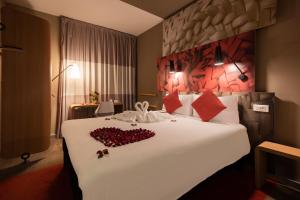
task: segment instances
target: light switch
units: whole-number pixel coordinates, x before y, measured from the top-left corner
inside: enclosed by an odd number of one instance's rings
[[[253,104],[253,111],[260,112],[269,112],[269,105],[263,105],[257,104]]]

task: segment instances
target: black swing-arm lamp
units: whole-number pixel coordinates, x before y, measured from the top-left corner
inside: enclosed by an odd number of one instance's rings
[[[241,74],[239,75],[239,79],[243,82],[249,81],[248,80],[248,76],[244,73],[246,72],[242,72],[238,65],[233,61],[231,62],[234,64]]]
[[[221,50],[220,42],[218,42],[218,45],[215,50],[215,65],[217,66],[222,65],[224,64],[223,57],[222,48]],[[242,72],[242,71],[238,65],[233,60],[229,55],[226,55],[227,58],[230,59],[230,60],[235,66],[239,71],[241,74],[239,75],[239,79],[243,82],[244,82],[248,81],[248,77],[245,73],[247,72]]]

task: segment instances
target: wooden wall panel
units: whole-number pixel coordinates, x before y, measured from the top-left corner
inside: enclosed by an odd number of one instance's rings
[[[6,28],[2,33],[2,43],[6,45],[14,46],[23,48],[23,52],[2,51],[2,109],[1,118],[2,122],[1,131],[1,156],[6,157],[16,157],[25,152],[34,153],[45,150],[49,147],[50,137],[50,116],[51,112],[50,105],[50,32],[48,22],[42,19],[32,15],[15,10],[9,7],[4,7],[2,10],[2,22],[6,24]]]

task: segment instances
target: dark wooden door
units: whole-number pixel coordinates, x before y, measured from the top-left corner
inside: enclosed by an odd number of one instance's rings
[[[50,115],[51,111],[50,104],[50,32],[48,22],[42,19],[32,15],[18,11],[10,7],[2,7],[1,19],[6,27],[1,36],[2,41],[2,45],[20,47],[24,50],[21,52],[17,52],[6,50],[2,50],[2,80],[1,85],[2,89],[1,96],[2,100],[1,124],[1,157],[16,157],[25,152],[34,153],[45,150],[49,147],[50,139]]]

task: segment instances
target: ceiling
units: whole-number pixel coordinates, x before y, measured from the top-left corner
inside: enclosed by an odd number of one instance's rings
[[[165,19],[166,18],[173,14],[177,11],[195,1],[196,0],[120,0],[132,5],[149,12],[160,17]]]
[[[159,8],[159,6],[154,7],[152,6],[148,9],[147,6],[151,5],[151,0],[145,1],[145,4],[140,4],[136,7],[134,6],[119,0],[6,0],[6,2],[14,4],[42,12],[58,16],[62,15],[71,18],[102,26],[116,30],[134,35],[139,35],[162,21],[164,19],[144,10],[151,10],[154,13],[156,13],[155,9]],[[165,14],[171,12],[170,9],[163,13],[160,9],[156,12]],[[157,5],[162,4],[159,0],[155,0]],[[172,2],[172,0],[168,0],[168,2]],[[179,2],[182,0],[175,0]],[[145,9],[143,10],[137,7]]]

